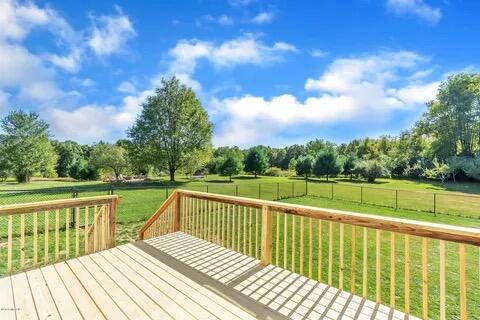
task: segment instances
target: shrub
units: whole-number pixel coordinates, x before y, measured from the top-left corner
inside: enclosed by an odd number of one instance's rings
[[[369,182],[372,183],[378,178],[381,177],[389,177],[390,173],[386,165],[383,161],[376,159],[370,160],[363,160],[357,163],[354,171]]]
[[[406,176],[412,178],[419,178],[425,175],[425,171],[420,162],[421,161],[419,161],[412,165],[407,165],[407,166],[404,172],[404,176]]]
[[[278,167],[271,167],[265,171],[265,175],[268,176],[281,177],[285,177],[290,176],[290,173],[287,171],[285,171]]]

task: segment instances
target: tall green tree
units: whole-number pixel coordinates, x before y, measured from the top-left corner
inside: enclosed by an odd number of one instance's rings
[[[117,179],[125,172],[129,165],[127,151],[122,147],[108,143],[100,142],[93,149],[90,156],[90,161],[92,165],[98,168],[109,170],[113,170],[112,171]]]
[[[70,169],[75,163],[84,158],[82,147],[77,143],[73,141],[68,140],[63,142],[57,141],[53,142],[54,147],[58,155],[58,159],[56,167],[56,171],[59,177],[68,177]]]
[[[313,167],[315,159],[310,155],[306,155],[298,158],[295,169],[296,169],[296,173],[298,176],[302,176],[307,180],[309,176],[311,176],[313,171]]]
[[[325,149],[318,154],[315,160],[313,168],[313,172],[317,177],[326,176],[327,182],[330,176],[337,175],[342,172],[342,164],[339,160],[338,155],[334,149]]]
[[[155,90],[155,94],[148,97],[146,101],[142,106],[142,110],[133,127],[128,131],[128,135],[139,148],[144,161],[154,166],[158,169],[167,168],[170,176],[170,180],[174,182],[176,171],[185,166],[189,156],[192,152],[208,152],[211,142],[213,128],[206,112],[192,89],[182,84],[176,77],[162,79],[161,86]]]
[[[386,165],[382,160],[378,159],[371,159],[367,160],[363,160],[358,162],[355,169],[356,173],[367,180],[368,182],[373,183],[377,178],[390,176],[390,173]]]
[[[223,161],[219,166],[219,170],[220,175],[224,176],[228,176],[230,183],[232,180],[232,176],[240,174],[243,168],[243,155],[239,153],[234,152],[230,152],[230,153],[223,157]]]
[[[248,172],[253,173],[256,179],[258,174],[264,173],[269,166],[268,157],[265,149],[260,147],[254,147],[250,148],[245,158],[245,171]]]
[[[44,121],[40,119],[38,113],[27,113],[20,110],[9,113],[1,122],[0,126],[3,132],[0,136],[0,155],[7,164],[17,181],[22,183],[29,182],[32,176],[38,173],[44,176],[50,176],[54,174],[54,170],[58,157],[50,141],[48,124]]]
[[[480,74],[468,73],[459,73],[449,77],[440,87],[436,99],[428,103],[428,109],[418,126],[426,133],[434,137],[438,142],[438,146],[446,150],[445,153],[450,156],[458,155],[465,156],[473,156],[475,145],[478,145],[480,137]]]
[[[343,166],[343,172],[345,175],[349,175],[350,179],[351,180],[352,180],[354,172],[355,167],[357,162],[358,162],[358,158],[355,153],[349,153],[348,155],[344,157]]]

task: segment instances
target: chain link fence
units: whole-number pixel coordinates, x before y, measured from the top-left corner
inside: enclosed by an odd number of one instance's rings
[[[429,212],[433,214],[443,214],[452,215],[470,218],[480,218],[480,196],[474,195],[451,194],[442,192],[434,192],[384,188],[364,186],[331,182],[315,182],[309,181],[307,195],[337,200],[388,207],[396,209],[403,209],[417,211]]]
[[[231,184],[226,183],[193,185],[183,185],[171,186],[150,184],[114,186],[106,184],[101,186],[87,187],[64,187],[24,190],[0,190],[0,205],[52,200],[79,197],[84,197],[111,194],[117,194],[123,197],[121,204],[119,204],[117,222],[124,223],[142,221],[147,220],[171,193],[174,189],[179,188],[198,191],[266,200],[277,200],[308,195],[330,199],[401,209],[429,212],[433,214],[446,214],[472,218],[480,218],[480,196],[441,193],[362,186],[344,183],[308,181],[297,180],[292,182]]]

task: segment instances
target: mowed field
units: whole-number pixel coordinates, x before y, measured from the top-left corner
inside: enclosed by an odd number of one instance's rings
[[[117,218],[117,244],[136,240],[138,231],[175,187],[208,192],[274,200],[279,199],[284,202],[431,222],[473,227],[480,227],[480,219],[457,216],[458,212],[467,215],[456,202],[451,204],[457,211],[434,214],[426,199],[432,199],[434,191],[438,198],[467,199],[461,203],[472,212],[477,211],[476,197],[471,197],[479,188],[477,184],[458,183],[453,191],[450,186],[443,187],[433,184],[403,180],[380,180],[378,184],[354,183],[341,179],[334,180],[332,197],[332,184],[314,180],[307,185],[301,179],[264,177],[256,179],[246,176],[241,177],[233,183],[225,183],[224,177],[212,176],[205,181],[195,181],[181,180],[167,190],[165,181],[132,186],[116,186],[114,193],[123,196]],[[82,197],[107,194],[110,186],[99,182],[80,183],[57,181],[35,181],[30,184],[22,185],[10,183],[2,184],[0,188],[14,191],[0,193],[1,204],[68,198],[72,196],[72,186],[79,190],[78,196]],[[322,279],[325,283],[328,257],[328,223],[323,223],[321,233],[317,223],[313,222],[312,233],[308,232],[310,220],[305,219],[305,245],[312,238],[314,256],[312,260],[312,278],[317,279],[321,269]],[[467,246],[467,290],[469,317],[480,320],[480,248]],[[459,314],[458,289],[458,245],[447,244],[447,291],[448,319],[456,319]],[[300,254],[292,255],[292,217],[287,218],[288,232],[284,232],[284,216],[275,227],[280,229],[279,247],[274,243],[274,263],[277,264],[276,255],[278,251],[278,266],[300,271]],[[428,240],[429,288],[430,316],[435,319],[439,317],[439,252],[438,241]],[[412,237],[412,276],[411,305],[413,314],[421,315],[421,244],[419,238]],[[381,296],[384,302],[390,301],[390,238],[388,233],[382,233]],[[403,278],[404,272],[404,237],[399,235],[396,239],[396,306],[402,311],[405,297]],[[374,300],[376,295],[375,252],[375,230],[368,230],[367,279],[368,297]],[[346,225],[344,243],[345,270],[343,282],[346,289],[350,289],[352,228]],[[333,224],[333,247],[332,286],[339,286],[339,224]],[[5,244],[7,227],[5,220],[0,217],[0,274],[5,274],[6,249]],[[354,291],[361,293],[363,283],[361,278],[363,254],[358,244],[354,253],[357,263],[355,267],[356,278]],[[49,260],[54,261],[54,232],[49,232]],[[14,261],[19,259],[19,239],[15,236],[13,247]],[[402,197],[392,200],[392,194],[397,196],[396,188],[402,188],[405,195],[412,193],[416,197]],[[294,246],[299,247],[300,218],[294,220],[297,233]],[[28,233],[32,221],[27,218],[25,243],[30,243],[34,240]],[[361,227],[356,229],[355,238],[357,244],[362,243]],[[303,273],[307,275],[309,268],[306,252],[303,262]],[[74,234],[70,232],[70,253],[74,252]],[[66,248],[64,242],[60,244],[60,260],[65,254]],[[27,261],[32,254],[31,246],[26,245]],[[318,255],[320,234],[322,247],[321,262]],[[44,257],[44,248],[40,244],[38,254],[40,258]],[[44,234],[40,234],[39,244],[44,243]],[[61,230],[59,239],[65,239],[65,233]],[[407,210],[406,206],[411,206],[416,210]],[[14,230],[18,230],[18,224],[14,222]],[[284,243],[288,243],[284,257]],[[363,194],[358,193],[363,188]],[[54,225],[53,219],[49,225]]]

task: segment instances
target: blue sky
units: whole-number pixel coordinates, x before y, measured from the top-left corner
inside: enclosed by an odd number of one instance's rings
[[[146,96],[152,93],[162,77],[174,74],[196,91],[214,124],[214,144],[248,146],[259,144],[282,146],[318,138],[328,139],[338,143],[365,136],[375,137],[384,134],[396,134],[412,125],[425,110],[425,102],[433,98],[440,82],[453,72],[478,70],[480,0],[409,0],[283,1],[240,0],[218,1],[32,1],[0,0],[0,117],[17,108],[35,111],[50,123],[52,134],[57,138],[89,143],[101,140],[113,141],[125,136],[125,131],[134,121]]]

